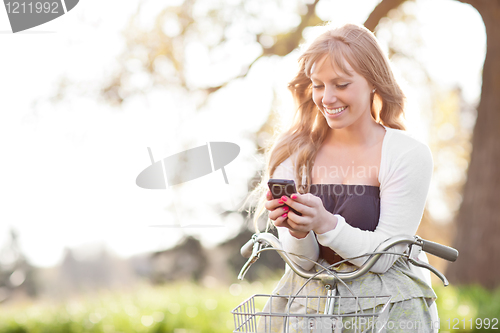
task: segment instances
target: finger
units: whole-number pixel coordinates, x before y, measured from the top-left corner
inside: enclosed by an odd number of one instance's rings
[[[303,232],[305,231],[298,230],[294,228],[290,225],[289,220],[288,218],[281,218],[280,216],[279,221],[279,222],[273,224],[277,227],[284,227],[288,229],[292,232]]]
[[[298,193],[293,193],[290,197],[291,200],[302,204],[309,207],[313,207],[317,206],[318,202],[319,201],[315,200],[320,198],[309,193],[302,194]]]
[[[288,223],[285,221],[287,221],[287,217],[280,216],[275,220],[274,219],[273,224],[277,227],[289,227]]]
[[[266,199],[268,200],[272,200],[273,199],[271,191],[267,191],[266,195]]]
[[[285,204],[299,212],[304,215],[312,215],[313,211],[314,210],[310,207],[302,204],[290,198],[284,196],[280,199],[283,201],[285,201]]]
[[[303,228],[308,225],[309,218],[308,218],[304,216],[300,216],[293,212],[294,211],[289,211],[287,214],[288,222],[292,228],[296,229],[298,230]]]
[[[286,227],[291,231],[300,232],[309,232],[310,230],[307,225],[299,225],[290,220],[290,218],[288,218],[281,224]]]
[[[270,211],[272,211],[284,205],[284,202],[280,199],[271,199],[273,200],[266,201],[265,204],[265,208]]]
[[[288,216],[283,216],[289,212],[289,207],[285,206],[281,207],[280,207],[274,210],[269,213],[269,217],[271,220],[275,220],[279,218],[280,217],[286,218]]]

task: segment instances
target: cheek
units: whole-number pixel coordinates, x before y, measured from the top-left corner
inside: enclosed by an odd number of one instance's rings
[[[322,94],[313,91],[312,94],[312,99],[314,103],[318,106],[322,105]]]
[[[346,101],[350,101],[350,104],[366,104],[367,100],[369,103],[369,95],[367,95],[364,91],[357,89],[359,90],[354,90],[350,91],[344,95],[344,97]]]

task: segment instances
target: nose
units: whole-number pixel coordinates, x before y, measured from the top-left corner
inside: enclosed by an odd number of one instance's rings
[[[333,87],[329,87],[327,86],[324,90],[322,101],[323,105],[329,106],[334,105],[337,100],[335,89]]]

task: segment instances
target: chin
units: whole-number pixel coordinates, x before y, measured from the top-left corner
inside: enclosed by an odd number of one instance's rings
[[[346,128],[348,125],[343,121],[333,121],[326,119],[326,121],[328,125],[331,129],[339,129]]]

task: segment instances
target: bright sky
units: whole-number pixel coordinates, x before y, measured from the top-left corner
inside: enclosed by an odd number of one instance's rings
[[[257,63],[245,81],[231,84],[223,92],[216,94],[202,112],[193,117],[193,106],[173,93],[165,91],[153,91],[145,98],[138,98],[127,101],[122,110],[113,109],[93,99],[73,96],[57,106],[46,99],[53,94],[56,84],[64,74],[77,82],[99,84],[117,65],[116,58],[124,46],[120,32],[139,1],[98,1],[82,0],[72,11],[60,18],[22,33],[12,35],[5,10],[0,9],[0,44],[3,50],[0,65],[0,150],[2,158],[0,180],[0,248],[4,242],[9,228],[14,227],[19,233],[22,249],[32,263],[39,266],[52,266],[60,261],[64,247],[93,249],[102,242],[114,252],[124,257],[137,253],[164,249],[174,244],[185,233],[200,235],[206,244],[213,244],[236,232],[238,216],[223,222],[209,209],[219,202],[227,208],[236,208],[240,197],[245,194],[247,181],[257,165],[254,148],[247,137],[266,120],[273,86],[280,87],[280,110],[285,117],[290,115],[291,104],[285,84],[293,74],[297,53],[282,59],[267,59]],[[450,0],[417,0],[414,8],[421,27],[420,33],[425,45],[418,55],[434,79],[449,86],[460,85],[469,101],[477,100],[480,87],[480,71],[484,60],[485,44],[484,27],[478,13],[469,6]],[[182,146],[196,147],[208,141],[227,141],[237,143],[241,148],[240,156],[225,169],[231,185],[225,185],[220,171],[186,184],[175,198],[172,191],[143,190],[135,185],[135,178],[150,162],[146,147],[151,147],[156,160],[181,151]],[[322,1],[318,10],[320,17],[340,23],[351,21],[361,24],[378,0],[353,1]],[[180,220],[182,224],[220,225],[213,228],[154,228],[149,225],[171,225]],[[143,21],[156,15],[159,7],[150,6]],[[418,119],[418,100],[415,105],[408,118]],[[309,29],[308,34],[315,35],[314,29]],[[384,31],[379,31],[382,44]]]

